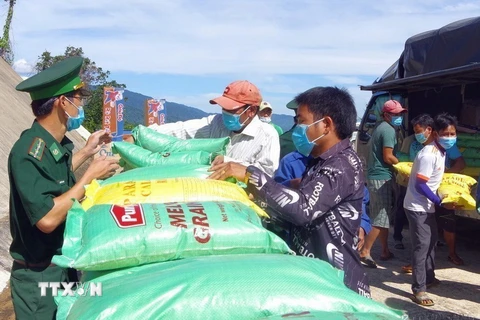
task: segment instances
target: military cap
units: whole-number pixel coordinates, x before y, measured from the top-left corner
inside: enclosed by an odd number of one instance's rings
[[[59,62],[31,77],[23,81],[16,86],[16,90],[26,92],[30,94],[32,100],[37,100],[54,97],[63,94],[74,91],[83,87],[84,85],[79,76],[80,70],[83,63],[83,57],[70,57]]]
[[[298,108],[298,104],[296,102],[294,98],[293,100],[288,103],[287,103],[286,107],[289,109],[296,109]]]

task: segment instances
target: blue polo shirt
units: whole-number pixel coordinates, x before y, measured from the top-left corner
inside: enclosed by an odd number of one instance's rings
[[[297,151],[292,152],[283,157],[280,161],[279,167],[275,173],[274,178],[275,181],[284,185],[291,188],[290,181],[294,179],[301,178],[304,173],[308,163],[313,158],[304,156]],[[364,229],[366,234],[367,234],[371,231],[371,227],[369,215],[367,214],[369,201],[370,201],[368,189],[365,187],[363,200],[362,207],[361,228]]]

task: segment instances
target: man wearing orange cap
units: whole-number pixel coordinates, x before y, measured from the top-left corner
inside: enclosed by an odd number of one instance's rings
[[[372,230],[367,236],[363,247],[360,254],[362,262],[367,266],[373,268],[377,267],[376,263],[370,255],[370,251],[377,237],[379,236],[382,248],[380,260],[384,261],[392,258],[393,256],[388,247],[388,235],[390,223],[390,218],[392,217],[394,200],[393,195],[394,186],[392,166],[400,161],[394,156],[397,145],[396,128],[401,127],[403,120],[403,115],[407,110],[403,108],[399,102],[395,100],[387,100],[383,106],[382,110],[383,120],[374,131],[371,138],[371,151],[369,154],[368,164],[367,183],[370,194],[370,216],[372,223]]]
[[[184,139],[201,138],[214,138],[231,137],[230,143],[228,147],[226,156],[217,156],[212,165],[232,161],[246,165],[253,165],[260,169],[271,177],[278,166],[280,153],[279,136],[273,127],[264,125],[257,116],[262,99],[259,89],[247,80],[234,82],[228,85],[221,96],[210,101],[211,104],[218,104],[222,109],[222,114],[218,114],[199,119],[160,125],[155,124],[149,127],[159,132]]]

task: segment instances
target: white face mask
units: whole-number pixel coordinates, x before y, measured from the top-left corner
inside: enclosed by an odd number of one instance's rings
[[[265,123],[270,123],[271,121],[271,117],[260,117],[260,120]]]

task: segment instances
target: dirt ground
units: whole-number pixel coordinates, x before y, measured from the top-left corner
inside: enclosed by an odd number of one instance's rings
[[[480,319],[480,249],[478,231],[471,233],[465,232],[465,238],[457,240],[457,253],[465,262],[465,266],[456,266],[447,260],[449,249],[445,246],[436,248],[436,277],[442,281],[440,285],[429,290],[429,294],[436,304],[432,307],[422,307],[412,302],[409,298],[411,291],[411,275],[402,272],[400,268],[410,262],[410,244],[407,230],[403,231],[405,250],[393,249],[393,239],[389,245],[395,257],[387,262],[379,261],[380,249],[377,244],[372,251],[372,256],[378,263],[378,269],[367,269],[372,289],[373,299],[384,303],[390,307],[407,311],[411,320],[441,320]],[[472,242],[473,236],[477,240]],[[464,223],[469,223],[466,218]],[[390,238],[393,231],[391,229]]]
[[[437,276],[442,282],[438,287],[432,288],[429,292],[436,304],[434,307],[420,307],[409,300],[411,275],[401,273],[401,267],[409,262],[410,250],[410,244],[407,229],[404,234],[405,250],[393,250],[393,240],[391,244],[391,249],[395,256],[392,260],[384,262],[378,261],[379,267],[375,269],[367,269],[369,275],[374,299],[396,309],[406,310],[411,320],[447,320],[480,319],[480,237],[475,233],[468,236],[479,240],[476,242],[459,240],[457,251],[467,265],[458,267],[447,261],[448,251],[447,247],[438,247],[436,259]],[[10,298],[10,291],[8,285],[0,294],[0,320],[11,320],[15,319]],[[374,259],[380,255],[380,250],[377,244],[371,252]]]

